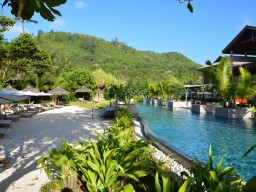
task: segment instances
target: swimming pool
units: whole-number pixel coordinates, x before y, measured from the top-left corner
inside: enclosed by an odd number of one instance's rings
[[[208,150],[210,145],[212,146],[213,154],[216,158],[216,164],[222,156],[224,159],[223,166],[229,165],[235,168],[242,177],[247,180],[256,174],[256,152],[254,151],[245,157],[241,157],[249,147],[256,144],[256,128],[252,120],[227,119],[215,117],[211,115],[205,115],[194,113],[187,109],[173,109],[173,110],[163,107],[147,105],[139,105],[139,114],[148,124],[150,130],[160,138],[166,141],[184,153],[191,157],[197,156],[201,161],[206,162],[208,161]]]

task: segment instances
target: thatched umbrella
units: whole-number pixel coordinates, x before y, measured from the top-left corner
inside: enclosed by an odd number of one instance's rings
[[[49,94],[56,95],[58,97],[60,95],[67,95],[71,93],[63,89],[58,86],[52,90],[48,92]],[[57,99],[57,101],[59,105],[59,101]]]
[[[3,91],[12,92],[16,93],[20,91],[14,88],[9,84],[9,85],[2,90]]]
[[[40,91],[38,89],[34,88],[29,85],[29,86],[22,90],[22,92],[29,92],[36,93],[40,93]]]
[[[24,95],[30,96],[29,99],[29,105],[30,103],[30,97],[35,96],[39,96],[40,91],[36,88],[34,88],[29,85],[30,86],[28,86],[20,91],[21,94],[26,94]]]
[[[84,98],[84,93],[88,92],[92,92],[92,90],[84,86],[82,86],[82,87],[76,90],[75,92],[78,92],[83,93],[83,100]]]

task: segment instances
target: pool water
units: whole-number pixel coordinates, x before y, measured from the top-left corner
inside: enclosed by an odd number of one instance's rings
[[[165,107],[161,107],[148,105],[141,105],[139,108],[139,114],[148,124],[151,131],[160,138],[166,141],[190,157],[196,156],[201,161],[206,163],[208,160],[208,150],[210,145],[212,146],[213,156],[216,156],[215,163],[219,162],[220,158],[224,157],[223,167],[229,165],[235,168],[236,170],[244,179],[249,180],[254,175],[256,175],[256,150],[255,150],[245,157],[241,157],[250,147],[256,144],[256,127],[251,119],[243,120],[234,119],[232,120],[216,117],[212,115],[204,115],[192,112],[188,109],[174,109],[172,110]]]

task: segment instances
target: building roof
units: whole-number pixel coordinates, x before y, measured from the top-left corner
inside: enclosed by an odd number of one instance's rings
[[[233,52],[233,54],[244,55],[256,55],[256,27],[254,26],[250,26],[246,25],[238,35],[223,49],[222,53],[225,54],[230,54],[232,50]]]
[[[256,57],[252,57],[238,56],[232,56],[233,64],[233,68],[241,66],[252,65],[256,65]],[[223,56],[219,56],[214,62],[212,65],[213,66],[218,66],[220,61],[222,57]],[[205,66],[198,68],[198,70],[202,70],[212,67],[208,65],[206,66]]]

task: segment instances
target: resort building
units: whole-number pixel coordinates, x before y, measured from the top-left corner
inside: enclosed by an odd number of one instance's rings
[[[222,53],[224,54],[228,54],[230,59],[230,66],[232,70],[234,76],[238,76],[240,75],[239,71],[239,67],[242,66],[247,69],[255,76],[256,76],[256,27],[254,26],[250,26],[246,25],[241,31],[223,50]],[[203,75],[202,78],[202,84],[207,84],[209,83],[209,79]],[[219,56],[213,63],[213,66],[217,66],[222,57],[223,56]],[[210,66],[205,66],[198,69],[200,71],[206,70],[210,68]]]

